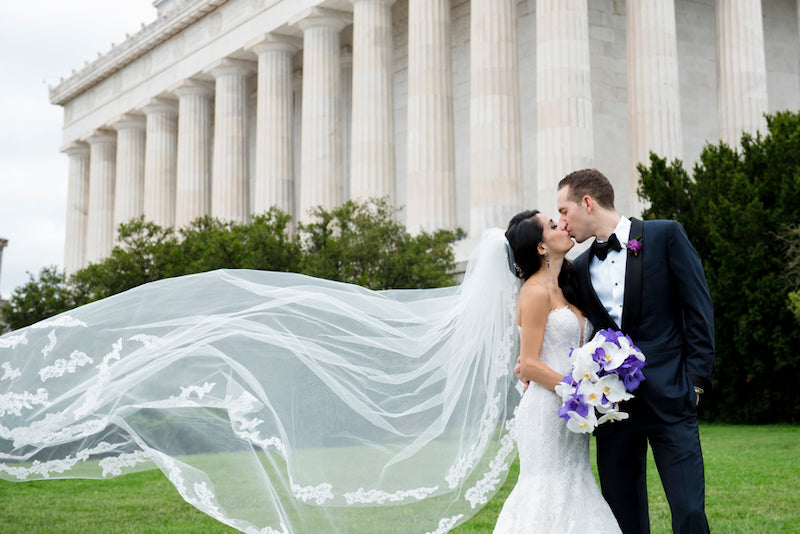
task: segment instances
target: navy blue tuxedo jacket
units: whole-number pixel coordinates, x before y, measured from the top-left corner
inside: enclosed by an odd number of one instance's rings
[[[699,386],[707,392],[711,390],[714,359],[714,334],[713,309],[702,265],[681,224],[668,220],[641,221],[632,217],[630,238],[637,238],[643,245],[638,255],[628,250],[621,326],[614,323],[600,301],[591,283],[589,268],[591,249],[587,250],[574,261],[580,305],[597,330],[609,328],[627,333],[645,355],[647,364],[643,372],[646,377],[634,394],[644,400],[663,421],[674,422],[696,413],[696,396],[693,385]]]

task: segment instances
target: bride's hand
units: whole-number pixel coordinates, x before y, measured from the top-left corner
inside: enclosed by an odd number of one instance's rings
[[[522,376],[521,371],[521,358],[518,358],[516,364],[514,368],[514,373],[520,381],[522,381],[526,386],[526,388],[530,381],[530,380]]]

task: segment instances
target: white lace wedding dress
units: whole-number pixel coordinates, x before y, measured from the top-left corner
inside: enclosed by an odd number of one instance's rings
[[[520,472],[518,481],[505,503],[498,519],[494,532],[514,534],[529,533],[615,533],[620,531],[612,512],[602,496],[591,471],[589,455],[589,436],[568,431],[565,421],[556,414],[562,402],[555,393],[532,382],[520,402],[516,418],[516,438],[519,452]],[[577,317],[568,307],[552,310],[548,318],[540,357],[542,362],[563,375],[569,372],[569,348],[577,346],[588,337],[590,326],[587,321],[583,334]]]

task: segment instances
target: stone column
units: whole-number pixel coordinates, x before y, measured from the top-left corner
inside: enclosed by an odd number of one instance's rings
[[[343,203],[341,79],[340,33],[348,21],[346,14],[321,8],[311,8],[299,16],[293,23],[303,30],[304,45],[303,58],[301,149],[300,210],[298,217],[300,221],[309,221],[308,210],[319,206],[329,209]]]
[[[175,223],[177,155],[177,120],[178,106],[174,100],[163,98],[156,98],[143,108],[146,118],[145,176],[144,181],[144,210],[145,218],[163,227],[172,227]]]
[[[243,223],[247,221],[249,216],[247,114],[247,79],[254,69],[254,65],[249,62],[230,59],[223,59],[208,70],[216,80],[214,132],[214,142],[211,214],[218,218]]]
[[[135,114],[125,114],[112,126],[117,132],[116,172],[115,187],[114,226],[114,238],[116,239],[120,224],[142,215],[143,211],[146,137],[146,122],[143,116]]]
[[[350,154],[350,199],[388,196],[394,204],[395,192],[394,99],[393,94],[393,36],[391,8],[395,0],[355,0],[354,2],[351,141]]]
[[[626,3],[627,13],[628,110],[629,120],[628,136],[629,142],[629,192],[634,193],[638,189],[639,175],[636,167],[639,162],[649,166],[649,155],[651,151],[670,160],[683,157],[677,48],[677,39],[674,0],[630,0]],[[639,216],[643,207],[637,196],[632,193],[631,209],[626,214]]]
[[[768,109],[767,83],[761,0],[717,0],[716,7],[718,106],[718,127],[720,140],[733,147],[738,147],[743,131],[753,134],[758,130],[766,133],[766,122],[763,115]]]
[[[351,153],[352,139],[351,141],[352,129],[353,83],[353,54],[350,46],[344,46],[341,50],[341,127],[342,153],[342,199],[345,201],[350,199]]]
[[[456,225],[455,160],[452,71],[450,40],[450,0],[409,0],[407,154],[407,189],[406,224],[411,233],[420,230],[453,229]]]
[[[293,163],[293,120],[292,57],[302,44],[297,40],[284,36],[269,34],[251,47],[258,55],[257,104],[254,195],[253,209],[255,214],[262,213],[274,206],[290,215],[294,215],[294,193],[295,187]]]
[[[179,100],[177,151],[176,192],[175,226],[179,228],[187,225],[197,218],[211,213],[212,135],[213,137],[212,113],[213,85],[205,82],[190,79],[180,84],[174,91]]]
[[[80,142],[72,142],[62,150],[69,156],[68,171],[68,196],[66,216],[64,269],[67,275],[71,275],[86,265],[86,250],[88,223],[90,166],[90,150],[87,144]]]
[[[108,256],[113,248],[114,238],[114,206],[116,151],[116,137],[112,131],[104,130],[99,130],[87,139],[90,147],[89,166],[89,196],[87,226],[86,256],[84,260],[86,264],[96,262]]]
[[[509,219],[520,210],[523,202],[518,56],[517,58],[516,0],[473,0],[471,7],[470,66],[470,129],[471,235],[479,237],[485,228],[494,226],[505,227]]]
[[[293,129],[292,152],[294,187],[294,200],[292,213],[295,215],[291,225],[295,226],[301,212],[299,189],[302,165],[301,156],[302,134],[302,69],[295,69],[292,74],[293,109],[292,118]]]
[[[536,23],[537,59],[537,170],[538,194],[536,205],[543,213],[556,217],[556,189],[558,181],[571,171],[593,166],[593,133],[587,0],[537,0]]]

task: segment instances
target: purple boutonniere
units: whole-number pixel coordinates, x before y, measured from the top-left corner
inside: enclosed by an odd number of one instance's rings
[[[627,242],[626,247],[629,251],[633,253],[634,256],[638,255],[642,248],[642,244],[640,240],[641,240],[642,236],[641,235],[637,238],[632,238]]]

